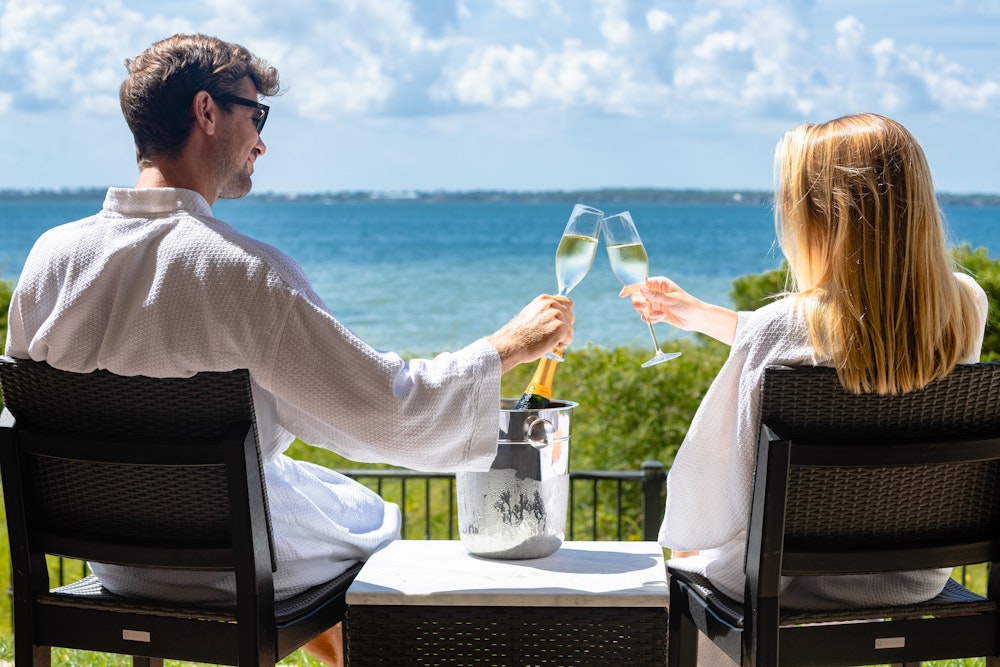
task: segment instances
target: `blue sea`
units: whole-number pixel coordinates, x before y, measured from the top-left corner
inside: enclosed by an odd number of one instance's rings
[[[217,202],[213,212],[241,231],[271,243],[299,262],[335,316],[372,345],[407,355],[428,355],[462,346],[499,328],[538,293],[555,293],[554,253],[572,206],[568,203],[476,202],[377,199],[356,201],[248,199]],[[697,297],[728,305],[732,279],[778,267],[781,258],[775,240],[772,209],[766,204],[664,204],[582,201],[610,214],[629,209],[648,251],[651,275],[667,275]],[[590,273],[572,293],[577,320],[574,346],[651,346],[648,330],[625,300],[617,298],[620,287],[609,266],[602,244]],[[92,214],[100,208],[101,199],[56,199],[0,202],[0,277],[15,281],[34,239],[47,228]],[[993,257],[1000,251],[1000,207],[955,206],[945,209],[952,244],[965,242],[990,249]],[[661,323],[656,332],[664,340],[686,335]]]

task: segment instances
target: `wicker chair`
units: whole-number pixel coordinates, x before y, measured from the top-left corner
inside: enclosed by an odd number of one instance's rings
[[[82,374],[59,371],[44,363],[0,357],[0,378],[5,406],[0,422],[0,459],[13,573],[15,654],[17,665],[49,665],[52,646],[134,655],[133,665],[162,665],[165,658],[222,664],[271,665],[344,618],[346,590],[360,566],[291,600],[275,602],[273,594],[273,547],[248,374],[246,370],[200,374],[186,380],[117,376],[104,371]],[[124,598],[105,591],[93,576],[50,591],[46,553],[90,561],[137,566],[233,571],[237,582],[237,603],[232,606],[197,606]]]
[[[991,667],[999,666],[1000,532],[1000,363],[965,365],[920,391],[895,396],[853,395],[843,391],[832,368],[767,368],[762,390],[761,432],[748,533],[745,604],[729,599],[701,578],[670,567],[669,666],[695,665],[699,631],[741,665],[864,665],[984,656]],[[900,607],[825,611],[783,608],[779,591],[780,577],[879,572],[956,566],[989,562],[988,598],[976,595],[952,580],[940,596],[926,603]]]

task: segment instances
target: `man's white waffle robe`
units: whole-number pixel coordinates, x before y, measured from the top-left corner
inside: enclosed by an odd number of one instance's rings
[[[424,471],[486,470],[493,460],[497,443],[501,361],[495,348],[483,338],[454,353],[406,362],[396,354],[374,350],[335,319],[310,285],[300,266],[275,248],[244,235],[213,216],[207,201],[195,192],[181,189],[110,189],[98,215],[49,230],[37,242],[26,261],[11,303],[6,354],[45,361],[58,368],[81,373],[103,368],[117,374],[184,378],[199,371],[250,370],[277,555],[276,597],[283,598],[330,579],[399,535],[399,509],[357,483],[322,467],[290,459],[283,454],[296,436],[309,444],[330,449],[354,461],[390,463]],[[107,588],[118,594],[187,600],[226,600],[235,596],[232,576],[172,571],[137,571],[94,563],[93,570]],[[395,317],[389,306],[384,317]]]

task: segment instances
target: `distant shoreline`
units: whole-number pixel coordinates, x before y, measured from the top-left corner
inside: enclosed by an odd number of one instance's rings
[[[773,197],[771,191],[751,190],[721,190],[630,188],[605,188],[567,191],[514,191],[492,190],[457,191],[353,191],[302,193],[252,193],[245,198],[249,200],[345,203],[398,201],[435,203],[444,202],[483,203],[572,203],[584,201],[619,202],[660,204],[690,204],[741,205],[770,205]],[[107,188],[80,188],[76,189],[0,189],[0,202],[28,201],[77,200],[84,201],[103,200]],[[1000,194],[978,193],[959,194],[939,192],[938,201],[944,206],[1000,207]]]

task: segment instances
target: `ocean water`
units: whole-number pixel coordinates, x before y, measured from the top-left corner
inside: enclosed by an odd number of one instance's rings
[[[271,243],[299,262],[334,315],[372,345],[410,355],[425,355],[456,348],[497,330],[537,294],[555,292],[554,253],[572,206],[565,203],[480,202],[391,200],[333,202],[251,199],[217,202],[213,212],[241,231]],[[648,251],[651,275],[667,275],[697,297],[728,305],[732,279],[774,268],[781,262],[774,235],[772,210],[766,205],[635,204],[583,201],[610,214],[629,209]],[[620,286],[610,269],[603,243],[588,275],[571,294],[577,319],[574,347],[590,344],[605,347],[628,345],[652,348],[647,329],[626,301],[617,296]],[[0,277],[15,281],[34,239],[47,228],[94,213],[100,208],[101,199],[75,200],[58,198],[42,201],[0,201]],[[1000,209],[957,206],[945,209],[952,243],[967,242],[1000,254]],[[661,323],[656,329],[665,347],[683,333]]]

